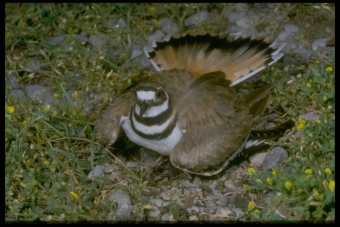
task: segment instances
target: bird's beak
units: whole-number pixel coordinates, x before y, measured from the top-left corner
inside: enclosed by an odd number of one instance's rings
[[[145,101],[140,104],[140,109],[139,116],[141,116],[142,117],[145,112],[148,108],[148,106],[147,101],[146,103]]]

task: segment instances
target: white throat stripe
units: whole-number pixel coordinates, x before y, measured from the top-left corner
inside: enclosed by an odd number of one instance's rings
[[[155,92],[153,91],[137,91],[137,96],[139,100],[155,100]]]

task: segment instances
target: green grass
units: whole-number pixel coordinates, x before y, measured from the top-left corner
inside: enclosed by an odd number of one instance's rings
[[[12,88],[6,85],[5,108],[5,221],[37,220],[52,221],[106,220],[108,212],[114,211],[114,204],[102,203],[111,190],[121,188],[128,193],[133,204],[137,204],[132,219],[142,221],[147,220],[141,199],[143,188],[149,183],[141,177],[143,173],[135,173],[127,168],[122,182],[108,184],[107,176],[88,179],[87,175],[94,166],[105,161],[120,164],[109,152],[100,150],[94,139],[94,122],[103,103],[111,100],[128,85],[146,76],[148,72],[140,70],[137,64],[129,60],[132,44],[138,41],[147,44],[147,36],[160,27],[158,20],[163,17],[168,17],[178,24],[181,32],[191,29],[200,32],[218,32],[227,29],[220,24],[224,14],[232,10],[233,5],[226,9],[224,4],[208,4],[208,10],[216,10],[218,16],[207,22],[203,22],[193,28],[185,27],[184,20],[190,15],[204,9],[204,4],[5,4],[5,73],[15,76],[24,87],[31,84],[42,84],[54,90],[55,110],[39,101],[24,99],[18,100],[9,95]],[[286,72],[278,62],[273,70],[264,72],[262,79],[269,80],[284,78],[291,78],[290,86],[283,83],[274,90],[273,99],[281,104],[289,117],[296,122],[302,138],[291,137],[288,142],[290,155],[284,166],[276,169],[277,174],[257,172],[249,177],[249,191],[260,196],[269,191],[281,192],[273,206],[295,207],[287,220],[334,220],[335,216],[334,194],[333,186],[335,166],[335,139],[334,56],[324,56],[320,54],[313,57],[312,61],[305,65],[292,67]],[[84,32],[89,36],[103,32],[116,43],[108,46],[108,50],[90,51],[85,43],[77,41],[75,35]],[[82,110],[92,103],[75,104],[82,99],[80,93],[73,94],[70,98],[65,92],[70,89],[76,89],[88,94],[93,91],[100,94],[100,104],[95,112],[89,116],[82,114]],[[276,218],[273,214],[273,209],[266,210],[256,207],[245,214],[255,220],[272,220]],[[287,18],[295,12],[307,12],[313,5],[297,5],[290,10],[283,4],[278,6],[278,10],[286,11]],[[39,60],[43,66],[35,73],[28,73],[21,70],[25,64],[32,60]],[[83,79],[71,85],[65,82],[66,73],[80,73]],[[309,112],[317,113],[320,117],[315,121],[305,121],[298,119],[300,115]],[[52,45],[48,40],[56,35],[65,38],[60,45]],[[117,28],[112,25],[119,18],[124,18],[128,28]],[[330,11],[318,4],[326,13]],[[272,178],[272,184],[268,183],[267,178]],[[278,24],[270,28],[276,31]],[[290,182],[291,186],[286,186],[286,182]],[[283,168],[290,168],[289,173]],[[94,157],[90,162],[88,156]],[[112,53],[119,51],[118,56]]]

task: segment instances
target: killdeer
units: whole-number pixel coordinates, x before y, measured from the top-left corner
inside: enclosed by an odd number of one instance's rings
[[[254,121],[265,109],[269,99],[269,93],[275,84],[267,85],[243,97],[239,97],[233,86],[250,77],[280,59],[283,55],[280,51],[283,47],[274,48],[274,44],[268,42],[264,39],[240,38],[235,38],[229,35],[217,36],[208,34],[200,35],[191,33],[184,35],[173,35],[168,41],[154,43],[151,50],[146,47],[144,51],[151,61],[156,70],[149,78],[132,86],[117,98],[104,110],[96,124],[97,132],[97,140],[104,145],[110,145],[115,142],[119,133],[123,130],[128,138],[134,143],[157,152],[162,155],[169,156],[173,166],[188,172],[200,175],[209,176],[219,173],[244,151],[249,136],[253,137],[256,133],[251,134]],[[263,143],[262,138],[252,141],[248,141],[248,145]]]

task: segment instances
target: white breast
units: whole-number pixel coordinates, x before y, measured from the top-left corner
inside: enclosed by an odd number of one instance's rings
[[[167,137],[163,139],[155,140],[157,139],[146,139],[142,137],[135,133],[131,126],[129,116],[124,117],[124,115],[121,119],[121,125],[123,128],[128,138],[133,142],[139,145],[154,151],[162,155],[170,155],[171,150],[173,149],[175,145],[179,142],[183,134],[182,129],[181,131],[180,127],[179,123],[177,123],[171,134]]]

